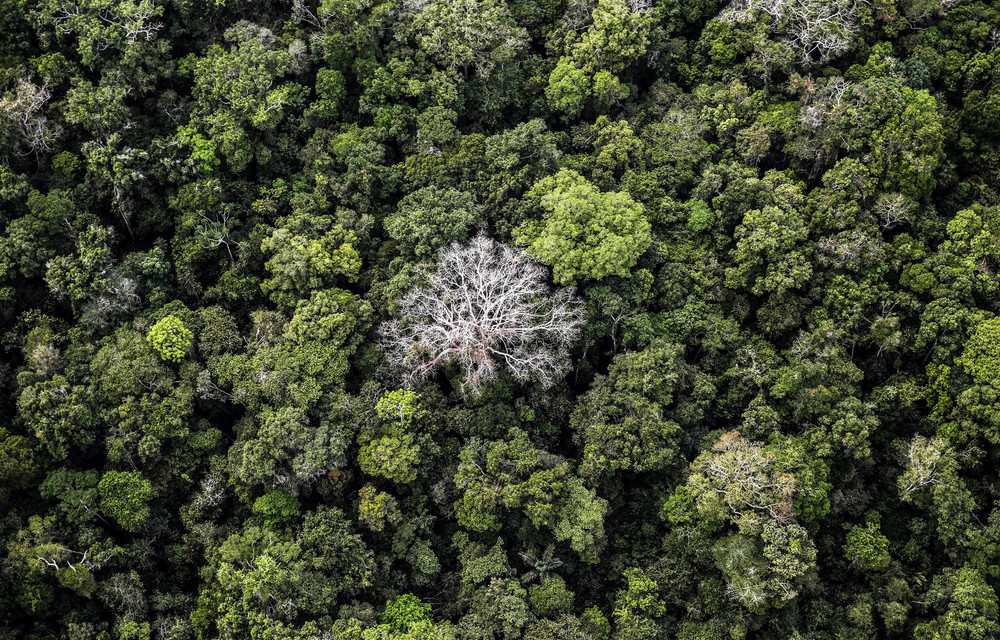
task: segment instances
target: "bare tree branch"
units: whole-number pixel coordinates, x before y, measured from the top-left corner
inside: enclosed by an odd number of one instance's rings
[[[463,392],[477,393],[484,383],[496,378],[500,369],[506,367],[518,381],[536,380],[546,386],[552,385],[569,368],[565,352],[577,337],[582,323],[581,305],[570,288],[551,294],[545,283],[546,270],[533,262],[523,250],[510,248],[481,235],[466,248],[456,243],[442,250],[436,270],[429,275],[426,284],[411,291],[398,302],[399,318],[382,325],[383,347],[392,362],[408,371],[407,380],[426,378],[444,364],[456,363],[464,371]]]

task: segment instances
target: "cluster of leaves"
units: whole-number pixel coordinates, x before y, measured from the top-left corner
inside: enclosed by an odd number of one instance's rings
[[[0,0],[0,640],[307,640],[963,639],[1000,637],[1000,55],[1000,3],[981,0]]]

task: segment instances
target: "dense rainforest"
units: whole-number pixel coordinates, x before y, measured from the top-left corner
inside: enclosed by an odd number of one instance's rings
[[[1000,1],[972,0],[0,0],[0,640],[851,640],[856,639],[985,640],[1000,632]]]

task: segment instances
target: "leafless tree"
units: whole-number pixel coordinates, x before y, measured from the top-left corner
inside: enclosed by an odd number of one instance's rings
[[[722,21],[730,23],[755,21],[760,12],[766,14],[773,20],[771,26],[774,31],[783,35],[783,40],[798,53],[800,63],[804,65],[827,62],[833,56],[844,52],[849,48],[858,31],[857,10],[861,0],[734,0],[718,15]]]
[[[239,245],[230,237],[236,222],[230,219],[230,212],[226,207],[216,211],[212,218],[202,214],[202,222],[198,224],[196,232],[205,248],[212,248],[225,247],[231,262],[236,262],[232,250],[231,243]]]
[[[789,26],[786,30],[786,40],[799,52],[801,64],[826,63],[833,56],[844,52],[849,49],[858,30],[856,15],[859,3],[854,0],[800,0],[790,3],[788,14]]]
[[[875,202],[874,211],[881,229],[888,230],[898,225],[910,224],[911,214],[916,204],[910,199],[903,195],[896,193],[894,194],[884,194]]]
[[[123,2],[117,5],[114,11],[106,7],[100,8],[94,13],[82,8],[78,4],[69,2],[63,3],[59,10],[51,15],[51,23],[60,34],[96,33],[98,37],[96,42],[98,51],[103,51],[113,46],[132,46],[138,41],[150,42],[155,39],[158,33],[166,25],[154,19],[162,16],[164,10],[151,0],[141,0],[137,2]],[[98,25],[102,25],[104,29],[94,29]]]
[[[645,14],[653,13],[653,0],[628,0],[627,4],[632,14],[636,14],[638,13]]]
[[[897,481],[904,500],[908,500],[910,494],[924,487],[938,482],[941,468],[952,462],[952,451],[943,438],[928,438],[918,435],[912,439],[906,453],[906,469]]]
[[[792,502],[796,484],[795,478],[790,474],[779,472],[774,468],[774,453],[757,443],[742,438],[738,431],[730,431],[722,436],[712,447],[712,455],[700,457],[695,463],[696,468],[707,478],[706,488],[729,507],[737,521],[755,521],[759,517],[753,512],[763,512],[780,524],[789,524],[795,522],[796,516]]]
[[[580,32],[584,31],[593,23],[592,13],[597,3],[592,0],[570,0],[564,13],[563,20],[565,24],[575,31]]]
[[[112,267],[103,272],[99,281],[94,283],[92,296],[83,305],[81,312],[81,321],[89,326],[106,328],[110,326],[117,320],[126,315],[139,304],[140,300],[138,289],[138,284],[134,278],[128,276],[126,271],[120,267]]]
[[[519,381],[535,380],[546,386],[553,384],[568,368],[566,350],[578,336],[582,322],[581,305],[571,289],[563,289],[552,295],[547,286],[545,269],[533,262],[523,250],[510,248],[480,234],[467,248],[455,243],[441,251],[436,269],[428,274],[426,284],[413,289],[398,302],[398,318],[381,325],[383,347],[390,361],[406,370],[408,381],[425,378],[444,364],[457,364],[464,373],[462,392],[476,394],[484,383],[496,378],[501,368],[506,368]]]
[[[162,14],[162,9],[158,10],[152,2],[142,2],[132,6],[120,5],[119,9],[125,9],[117,14],[102,8],[98,13],[98,18],[107,25],[112,26],[119,36],[119,43],[131,45],[140,40],[149,42],[153,40],[164,26],[164,23],[153,21],[154,17]],[[107,37],[99,48],[103,50],[113,44]]]
[[[198,374],[196,381],[196,390],[200,398],[205,400],[224,401],[233,401],[234,397],[233,394],[226,391],[217,386],[211,377],[211,373],[207,368]]]
[[[303,40],[297,39],[288,44],[288,52],[291,57],[291,68],[294,73],[301,73],[308,70],[310,63],[308,46]]]
[[[59,368],[60,354],[58,349],[50,344],[37,344],[27,356],[27,361],[33,368],[36,374],[47,377],[55,372]]]
[[[25,150],[24,154],[39,154],[49,151],[58,134],[56,127],[49,122],[42,109],[51,97],[51,91],[46,83],[40,86],[34,84],[25,78],[21,78],[12,92],[0,100],[0,116],[5,117],[10,122],[17,133]]]
[[[125,619],[137,620],[148,610],[148,603],[138,573],[133,570],[128,573],[117,573],[102,581],[99,586],[99,596],[102,602],[109,606]]]
[[[821,238],[817,244],[818,251],[825,256],[825,262],[837,268],[844,268],[852,266],[858,268],[865,264],[875,264],[880,262],[884,259],[885,247],[881,237],[875,237],[857,229],[852,231],[833,235]]]
[[[819,87],[807,87],[808,104],[801,112],[800,121],[804,126],[813,129],[818,129],[829,125],[843,114],[846,108],[852,104],[849,93],[853,85],[837,75]]]

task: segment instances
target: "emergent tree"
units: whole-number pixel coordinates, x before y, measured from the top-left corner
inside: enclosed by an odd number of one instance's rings
[[[397,302],[398,318],[382,325],[383,346],[390,360],[406,370],[408,380],[426,378],[444,364],[457,364],[464,375],[461,385],[463,392],[477,394],[483,384],[496,378],[504,367],[519,381],[536,380],[544,386],[551,386],[567,368],[566,351],[578,335],[582,319],[581,307],[571,288],[551,294],[546,284],[546,270],[532,261],[523,250],[507,247],[480,234],[467,247],[454,243],[440,252],[436,269],[427,276],[426,283],[412,290]]]

